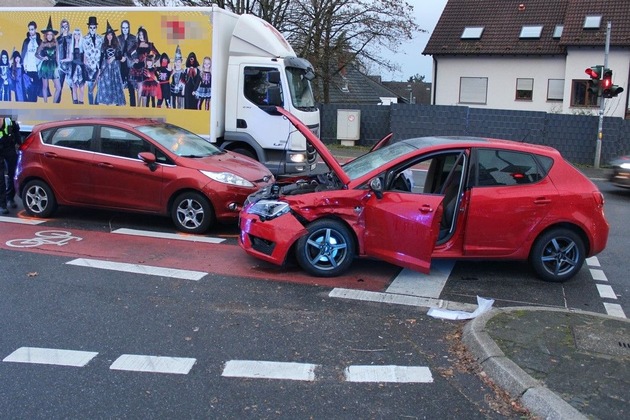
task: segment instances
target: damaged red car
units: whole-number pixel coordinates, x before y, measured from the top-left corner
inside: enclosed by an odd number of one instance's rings
[[[305,125],[285,110],[277,108],[315,147],[330,171],[273,184],[249,196],[240,214],[240,246],[250,255],[281,266],[291,257],[307,272],[314,276],[331,277],[343,274],[357,257],[373,258],[428,274],[432,258],[466,259],[528,260],[538,276],[547,281],[567,281],[579,271],[587,257],[597,254],[605,248],[609,229],[604,213],[604,197],[595,185],[562,157],[558,151],[550,147],[496,139],[469,137],[425,137],[397,141],[377,149],[341,166],[321,141],[311,133]]]

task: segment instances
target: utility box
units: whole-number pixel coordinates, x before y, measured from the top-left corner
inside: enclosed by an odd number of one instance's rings
[[[360,117],[361,113],[360,110],[353,110],[339,109],[337,112],[337,139],[341,140],[341,145],[346,146],[354,146],[356,141],[360,139]]]

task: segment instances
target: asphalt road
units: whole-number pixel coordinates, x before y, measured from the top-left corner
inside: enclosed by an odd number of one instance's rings
[[[325,288],[212,275],[198,281],[99,270],[67,265],[68,257],[0,249],[4,267],[0,287],[0,345],[2,388],[0,395],[1,418],[367,418],[516,418],[517,414],[466,362],[456,345],[461,324],[429,318],[420,308],[332,299]],[[373,367],[390,367],[395,374],[370,380]],[[80,356],[89,359],[85,365],[71,364]],[[276,369],[257,370],[256,366],[267,363]],[[124,363],[125,357],[141,359],[135,364]],[[240,365],[254,377],[245,377]],[[313,373],[303,377],[304,369]]]

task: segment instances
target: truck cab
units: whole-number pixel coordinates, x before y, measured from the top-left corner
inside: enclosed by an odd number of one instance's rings
[[[281,106],[300,118],[315,135],[319,136],[320,127],[319,110],[316,105],[311,85],[314,74],[312,66],[307,60],[297,57],[289,44],[275,29],[265,22],[251,15],[240,15],[233,32],[229,48],[229,61],[226,78],[226,91],[238,94],[226,97],[224,137],[220,139],[222,147],[253,157],[263,163],[276,175],[307,172],[315,168],[317,153],[298,131],[293,129],[289,121],[277,112],[275,106]]]

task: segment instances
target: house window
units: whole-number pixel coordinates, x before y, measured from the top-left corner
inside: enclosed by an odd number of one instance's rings
[[[488,79],[485,77],[460,77],[460,91],[459,102],[462,103],[483,104],[487,104],[487,89]]]
[[[541,36],[542,31],[543,27],[542,25],[535,25],[531,26],[523,26],[521,32],[519,36],[522,39],[539,39]]]
[[[531,101],[533,98],[533,78],[516,78],[516,100],[526,100]]]
[[[562,101],[564,96],[564,79],[548,79],[547,100],[549,101]]]
[[[592,15],[590,16],[586,16],[584,22],[583,29],[599,29],[601,24],[601,20],[602,16],[600,15]]]
[[[563,31],[564,25],[556,25],[554,29],[553,36],[554,39],[560,39],[562,35]]]
[[[589,86],[589,80],[573,80],[572,83],[571,106],[578,107],[596,107],[598,104],[598,97],[596,94],[589,92],[588,88]]]
[[[484,27],[465,27],[465,28],[461,36],[461,39],[480,39],[484,29]]]

